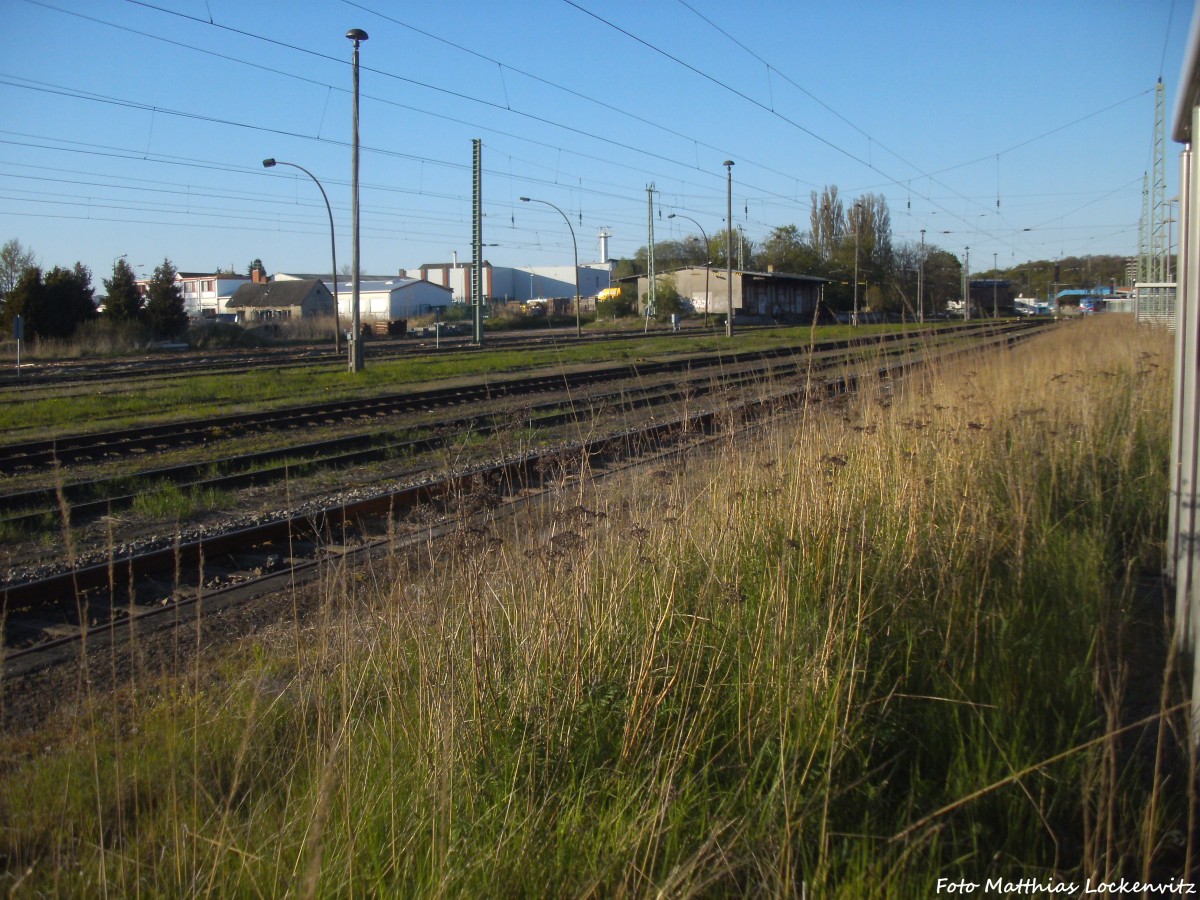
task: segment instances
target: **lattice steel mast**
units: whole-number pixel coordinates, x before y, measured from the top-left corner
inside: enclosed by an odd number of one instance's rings
[[[1143,220],[1139,228],[1139,281],[1147,283],[1163,283],[1169,278],[1168,257],[1168,224],[1169,212],[1166,200],[1165,131],[1165,92],[1161,77],[1156,84],[1154,138],[1152,172],[1147,186],[1144,178],[1143,197]]]
[[[484,341],[483,318],[483,292],[482,227],[483,223],[482,200],[482,177],[481,140],[473,139],[473,195],[472,218],[472,266],[470,288],[474,327],[474,342],[481,346]]]

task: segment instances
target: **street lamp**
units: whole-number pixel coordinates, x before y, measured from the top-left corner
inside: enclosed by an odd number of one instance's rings
[[[684,216],[674,213],[669,213],[668,219],[679,217],[684,218],[694,224],[699,229],[704,240],[706,264],[706,284],[705,299],[704,326],[707,330],[708,324],[708,314],[710,302],[709,283],[709,278],[711,263],[709,252],[709,245],[706,233],[697,221],[688,216]]]
[[[726,337],[733,337],[733,320],[734,316],[732,266],[733,233],[731,195],[731,172],[734,162],[726,159],[723,163],[727,170],[727,292],[727,306]]]
[[[337,278],[336,249],[334,222],[329,201],[326,192],[317,178],[307,169],[294,163],[269,158],[262,161],[264,168],[270,168],[279,165],[284,165],[296,168],[305,173],[317,186],[321,193],[327,209],[330,229],[332,274],[333,294],[335,302],[334,310],[335,326],[334,334],[335,340],[335,354],[340,353],[340,324],[339,301]]]
[[[548,201],[526,197],[520,197],[520,202],[536,202],[549,206],[557,211],[563,218],[567,225],[571,235],[574,251],[574,266],[575,296],[574,300],[576,319],[576,336],[581,338],[580,300],[578,255],[576,238],[569,219],[561,209]]]
[[[368,35],[364,30],[355,28],[348,31],[345,36],[353,42],[352,64],[353,68],[352,202],[352,331],[349,352],[349,371],[360,372],[363,368],[363,355],[361,345],[360,299],[360,233],[359,210],[359,51],[360,43],[368,39]]]

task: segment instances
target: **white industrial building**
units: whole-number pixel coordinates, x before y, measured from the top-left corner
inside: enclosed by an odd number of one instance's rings
[[[501,267],[485,262],[483,267],[482,288],[484,296],[490,300],[513,301],[553,298],[571,298],[575,292],[574,273],[572,265],[533,267]],[[468,263],[449,263],[445,264],[425,264],[417,269],[401,270],[401,276],[418,277],[430,283],[449,288],[456,302],[469,301],[472,264]],[[611,264],[581,263],[579,269],[579,289],[581,297],[588,298],[611,286]]]
[[[572,265],[512,267],[494,266],[485,260],[482,265],[482,289],[484,297],[490,300],[511,301],[525,301],[533,299],[563,299],[573,297],[575,292],[575,273]],[[466,302],[470,299],[472,263],[459,261],[456,252],[450,262],[424,264],[416,268],[400,270],[399,276],[417,278],[451,289],[455,301]],[[579,267],[579,291],[582,298],[594,298],[600,291],[611,287],[612,262],[608,259],[608,230],[602,230],[599,235],[599,262],[581,263]]]

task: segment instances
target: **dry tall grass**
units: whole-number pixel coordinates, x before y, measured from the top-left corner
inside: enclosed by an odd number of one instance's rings
[[[1162,662],[1163,604],[1140,588],[1160,564],[1165,515],[1170,339],[1111,316],[1069,326],[1024,347],[921,373],[909,385],[808,408],[796,423],[726,442],[720,453],[604,486],[566,482],[554,501],[526,519],[465,524],[452,538],[361,572],[330,569],[318,613],[243,646],[230,660],[134,691],[118,715],[76,718],[46,756],[9,761],[0,788],[0,850],[11,883],[27,891],[242,895],[600,896],[745,894],[908,897],[930,894],[938,876],[1092,880],[1126,875],[1165,879],[1190,865],[1189,759],[1177,750],[1176,679]]]

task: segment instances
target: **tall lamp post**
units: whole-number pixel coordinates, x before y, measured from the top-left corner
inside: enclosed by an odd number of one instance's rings
[[[335,304],[334,308],[335,328],[334,332],[335,342],[335,354],[340,353],[340,322],[339,297],[337,279],[336,246],[334,224],[331,208],[326,192],[317,178],[307,169],[294,163],[269,158],[262,161],[264,168],[270,168],[279,165],[291,166],[305,173],[317,186],[320,191],[326,206],[330,229],[332,277],[333,293]]]
[[[723,163],[727,170],[727,302],[726,337],[732,337],[734,312],[733,297],[732,264],[733,233],[731,197],[731,172],[734,162],[726,159]]]
[[[679,217],[691,222],[699,229],[704,240],[706,263],[706,281],[705,302],[704,325],[707,330],[708,324],[708,315],[710,299],[709,284],[709,279],[711,264],[709,253],[709,245],[706,233],[697,221],[688,216],[680,215],[676,213],[669,213],[668,219]]]
[[[520,197],[520,202],[537,202],[551,207],[561,215],[566,223],[571,234],[574,252],[574,267],[575,295],[574,300],[576,319],[576,336],[581,338],[580,300],[578,255],[576,238],[569,219],[560,208],[547,201],[526,197]]]
[[[361,43],[369,38],[364,30],[355,28],[348,31],[345,36],[353,42],[353,90],[352,175],[352,331],[349,352],[349,371],[360,372],[363,368],[363,356],[361,344],[360,301],[360,232],[359,209],[359,48]]]

